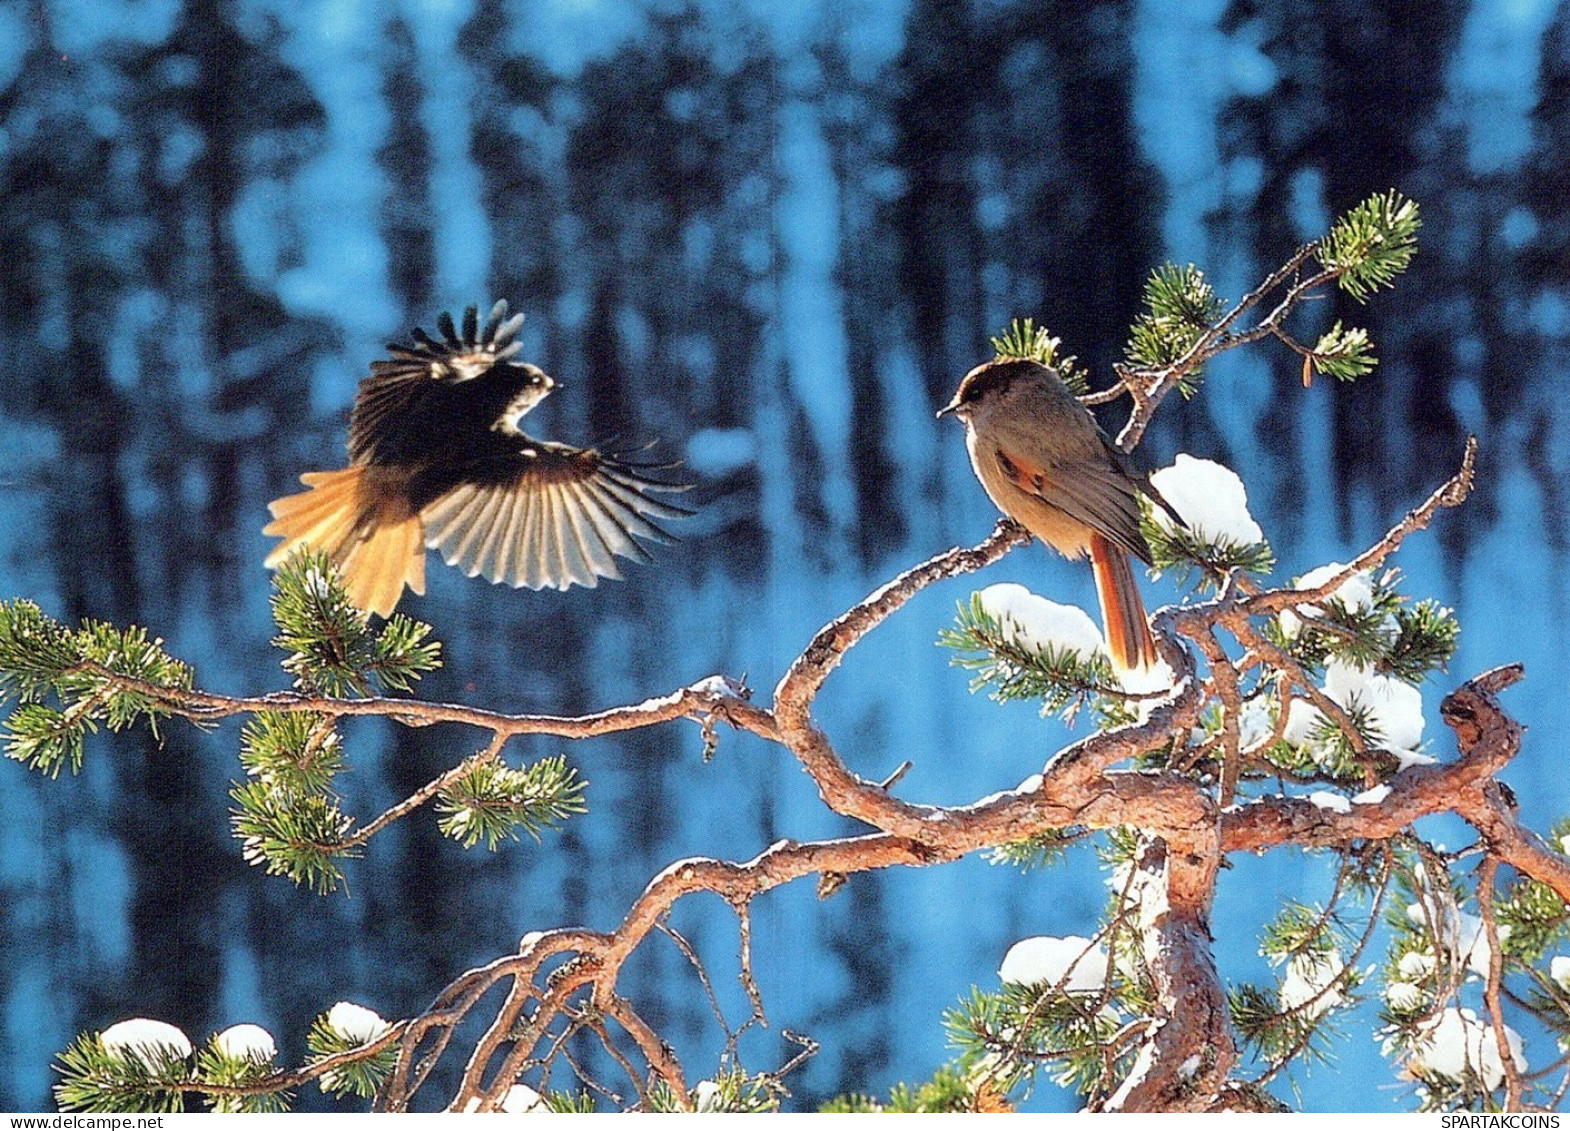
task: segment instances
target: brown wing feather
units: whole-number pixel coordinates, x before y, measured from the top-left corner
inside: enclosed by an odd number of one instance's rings
[[[1046,467],[1015,451],[998,450],[1000,470],[1013,485],[1089,528],[1123,550],[1149,563],[1151,559],[1150,551],[1141,532],[1137,482],[1112,461],[1076,460]]]

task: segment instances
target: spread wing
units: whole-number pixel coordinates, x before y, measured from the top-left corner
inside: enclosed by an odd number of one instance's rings
[[[390,359],[373,362],[371,375],[361,381],[351,419],[349,445],[351,460],[357,463],[380,457],[398,460],[406,443],[443,432],[443,420],[450,429],[454,398],[464,395],[453,387],[478,377],[519,351],[521,344],[514,340],[523,322],[522,313],[507,318],[507,302],[496,302],[482,328],[475,305],[464,311],[461,333],[448,312],[438,316],[438,329],[443,341],[432,339],[420,328],[412,330],[415,345],[388,344]]]
[[[466,574],[517,587],[566,589],[575,584],[593,588],[601,577],[620,579],[617,556],[647,563],[652,560],[641,543],[674,541],[655,521],[680,518],[694,513],[654,497],[656,493],[680,492],[689,486],[650,479],[644,472],[659,470],[598,452],[520,438],[517,450],[433,469],[417,477],[410,488],[426,528],[426,544],[439,550],[447,563],[462,568]]]

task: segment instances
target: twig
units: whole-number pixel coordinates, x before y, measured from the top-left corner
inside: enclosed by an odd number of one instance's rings
[[[1498,860],[1492,855],[1485,853],[1477,868],[1479,909],[1489,948],[1488,974],[1485,981],[1484,996],[1490,1015],[1490,1021],[1505,1079],[1507,1112],[1522,1111],[1523,1083],[1508,1041],[1500,998],[1503,973],[1503,959],[1500,937],[1493,905]]]

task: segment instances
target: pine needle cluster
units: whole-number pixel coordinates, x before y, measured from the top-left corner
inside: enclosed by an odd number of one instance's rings
[[[988,612],[979,594],[973,594],[969,601],[959,603],[955,627],[940,632],[939,644],[956,652],[950,663],[975,673],[971,683],[972,693],[986,689],[996,701],[1039,700],[1043,716],[1073,711],[1100,695],[1118,690],[1109,657],[1101,651],[1087,657],[1079,651],[1050,646],[1040,648],[1023,641],[1011,627]]]
[[[289,1110],[293,1098],[288,1090],[275,1082],[278,1071],[271,1058],[227,1048],[216,1033],[206,1045],[189,1053],[168,1046],[141,1047],[125,1050],[107,1048],[99,1033],[81,1035],[60,1056],[55,1068],[62,1078],[53,1091],[61,1110],[94,1113],[177,1113],[186,1111],[189,1100],[198,1096],[213,1113],[275,1113]]]
[[[1089,394],[1088,375],[1075,356],[1061,352],[1061,338],[1052,335],[1046,327],[1036,325],[1032,318],[1014,319],[1002,334],[991,339],[996,360],[1029,360],[1054,369],[1067,389],[1076,396]]]
[[[524,832],[538,842],[542,833],[560,826],[568,817],[585,811],[583,796],[586,785],[562,756],[546,758],[521,769],[513,769],[486,755],[472,757],[465,771],[439,793],[440,831],[469,848],[484,840],[488,849],[494,850],[503,839],[516,840]]]
[[[379,631],[372,631],[369,614],[352,604],[333,563],[323,554],[307,550],[295,554],[276,572],[271,606],[278,633],[272,642],[286,653],[283,665],[303,691],[336,697],[372,694],[377,688],[408,691],[420,676],[440,666],[440,644],[429,639],[430,627],[398,613],[387,619]]]
[[[135,625],[126,629],[88,619],[74,630],[44,613],[34,602],[20,599],[0,602],[0,706],[16,703],[0,732],[7,756],[53,778],[66,766],[74,773],[81,771],[86,737],[103,727],[115,732],[143,722],[153,727],[172,712],[159,691],[189,691],[193,679],[190,667],[166,654],[162,642]]]
[[[1267,539],[1246,543],[1224,536],[1209,536],[1189,527],[1162,522],[1155,517],[1156,507],[1147,499],[1141,499],[1140,529],[1151,552],[1152,569],[1164,577],[1169,576],[1180,585],[1191,584],[1196,591],[1214,590],[1235,568],[1256,575],[1269,575],[1275,567],[1276,556]]]
[[[1224,311],[1224,305],[1199,268],[1192,264],[1178,265],[1167,263],[1152,272],[1145,284],[1142,311],[1132,326],[1125,351],[1128,363],[1143,369],[1160,369],[1174,364],[1188,355],[1211,330]],[[1183,376],[1177,388],[1185,398],[1192,397],[1198,388],[1202,370],[1197,364]]]

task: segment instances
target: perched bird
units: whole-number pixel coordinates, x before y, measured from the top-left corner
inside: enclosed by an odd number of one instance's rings
[[[956,415],[965,423],[967,446],[976,474],[995,505],[1070,560],[1090,556],[1113,664],[1123,672],[1147,668],[1158,658],[1128,555],[1149,563],[1152,555],[1139,527],[1141,493],[1183,522],[1109,441],[1093,417],[1049,367],[1028,359],[1000,359],[975,367],[964,378],[950,403],[937,416]]]
[[[439,342],[415,328],[413,345],[389,344],[390,359],[373,362],[371,375],[360,383],[348,433],[349,467],[300,476],[309,490],[272,501],[266,534],[283,539],[265,561],[276,567],[303,545],[325,552],[341,569],[350,598],[360,607],[387,617],[407,587],[424,593],[426,546],[438,549],[448,564],[496,582],[535,589],[596,585],[601,577],[620,578],[615,556],[651,561],[640,541],[666,542],[672,539],[655,521],[693,513],[653,497],[653,493],[684,491],[687,485],[652,480],[644,472],[663,470],[588,449],[535,440],[519,429],[520,419],[560,385],[535,365],[515,361],[522,315],[507,318],[507,303],[498,301],[482,327],[474,305],[463,314],[461,332],[447,312],[438,317]]]

